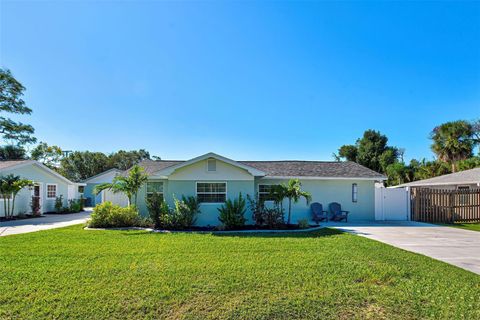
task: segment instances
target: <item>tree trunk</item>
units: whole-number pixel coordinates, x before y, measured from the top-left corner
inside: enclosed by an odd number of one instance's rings
[[[2,197],[4,201],[3,200],[4,204],[4,214],[6,219],[8,219],[7,205],[6,202],[7,201],[6,197],[2,194]]]
[[[14,213],[15,203],[15,199],[16,195],[14,194],[12,194],[12,203],[11,214],[13,217]]]
[[[289,209],[288,213],[288,217],[287,224],[290,224],[291,218],[291,198],[289,198],[289,206],[288,211]]]
[[[11,217],[10,214],[10,198],[8,198],[7,206],[8,216]]]
[[[451,163],[452,173],[455,173],[456,171],[456,166],[455,162],[453,162]]]

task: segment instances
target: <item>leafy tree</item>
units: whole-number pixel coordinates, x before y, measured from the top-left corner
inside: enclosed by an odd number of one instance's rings
[[[351,161],[356,162],[357,160],[358,153],[358,149],[356,145],[344,145],[339,148],[338,155],[341,158],[343,158],[347,160],[347,161]]]
[[[4,116],[5,112],[7,114],[31,114],[32,110],[26,106],[25,102],[22,98],[25,87],[20,82],[16,80],[8,69],[0,68],[0,114],[4,114],[0,117],[0,133],[4,141],[11,141],[20,146],[26,144],[35,142],[37,138],[33,137],[34,129],[31,125],[25,124],[21,122],[17,122]]]
[[[26,187],[33,186],[33,182],[31,180],[23,179],[18,176],[12,174],[8,174],[10,175],[0,177],[0,193],[4,203],[4,211],[6,219],[14,217],[15,201],[16,197],[21,190]]]
[[[112,183],[104,183],[96,186],[93,191],[96,195],[104,190],[110,190],[114,193],[124,193],[127,197],[130,205],[134,197],[134,204],[137,205],[137,198],[138,192],[142,185],[148,180],[148,176],[142,167],[135,165],[129,171],[127,176],[117,176],[113,179]]]
[[[396,185],[401,184],[412,181],[411,178],[412,180],[411,168],[404,163],[402,162],[395,162],[395,163],[388,165],[386,169],[386,173],[388,178],[387,183],[389,185]]]
[[[122,170],[127,170],[136,164],[142,161],[150,158],[149,152],[143,149],[138,150],[128,151],[121,150],[115,153],[112,153],[108,158],[108,166],[111,168],[116,168]]]
[[[410,166],[414,176],[412,181],[421,180],[430,178],[446,174],[451,173],[450,169],[448,165],[442,162],[438,161],[427,161],[425,158],[420,161],[414,159],[410,161]]]
[[[457,165],[458,172],[459,171],[467,170],[475,168],[480,167],[480,156],[473,156],[473,157],[463,160],[458,161],[456,165]]]
[[[388,138],[380,133],[379,131],[371,130],[366,130],[361,138],[356,141],[355,145],[344,145],[339,148],[338,153],[337,160],[344,159],[348,161],[353,161],[365,166],[375,171],[385,173],[388,166],[398,161],[399,153],[398,149],[396,147],[388,146]]]
[[[287,184],[282,184],[275,188],[279,193],[279,197],[282,196],[288,199],[289,203],[287,224],[290,224],[291,220],[291,207],[292,201],[296,203],[303,197],[306,201],[308,205],[311,200],[311,193],[301,190],[301,182],[297,179],[290,179]]]
[[[50,146],[44,142],[40,142],[31,152],[31,158],[41,162],[50,168],[56,168],[63,155],[62,149],[59,147],[54,145]]]
[[[60,173],[69,179],[77,182],[88,178],[105,171],[111,168],[108,164],[108,157],[104,154],[100,152],[94,152],[84,151],[86,152],[75,151],[67,156],[60,160],[60,167],[59,169]]]
[[[27,156],[26,151],[23,147],[15,145],[7,145],[3,146],[0,146],[0,161],[13,160],[23,160],[27,159]]]
[[[433,129],[431,136],[433,142],[431,146],[432,151],[435,153],[440,161],[450,164],[452,173],[457,171],[456,161],[464,160],[472,156],[472,154],[475,144],[475,134],[473,125],[467,121],[461,120],[448,122]]]

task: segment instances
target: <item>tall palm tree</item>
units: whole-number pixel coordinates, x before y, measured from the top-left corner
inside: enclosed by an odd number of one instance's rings
[[[297,179],[290,179],[287,184],[282,184],[279,189],[284,197],[284,198],[288,198],[289,202],[288,211],[288,215],[287,224],[290,224],[291,220],[291,209],[292,201],[296,203],[303,197],[306,201],[308,205],[311,200],[311,193],[301,190],[301,182]]]
[[[142,186],[148,179],[148,175],[147,175],[142,167],[135,165],[129,171],[127,176],[117,176],[113,179],[112,183],[104,183],[99,185],[95,187],[93,191],[96,196],[99,193],[104,190],[110,190],[114,193],[123,193],[127,196],[129,205],[132,203],[132,199],[134,199],[134,204],[137,205],[137,195],[139,190]]]
[[[456,172],[456,162],[471,157],[475,145],[474,132],[472,124],[466,121],[460,120],[459,121],[447,122],[437,127],[432,131],[431,136],[433,143],[431,146],[432,151],[435,153],[440,160],[451,165],[452,172]]]

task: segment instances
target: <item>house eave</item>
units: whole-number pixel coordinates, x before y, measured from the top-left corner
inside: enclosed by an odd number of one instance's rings
[[[337,177],[315,176],[265,176],[260,178],[261,179],[270,179],[287,180],[291,179],[308,180],[355,180],[376,181],[383,181],[387,180],[387,178],[383,176],[384,177]]]

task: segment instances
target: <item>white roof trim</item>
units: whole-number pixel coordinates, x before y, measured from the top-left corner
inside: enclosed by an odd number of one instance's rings
[[[103,175],[114,171],[118,173],[124,172],[121,170],[116,168],[112,168],[110,169],[105,171],[97,174],[81,181],[84,183],[88,183],[91,179],[97,178]]]
[[[8,170],[17,169],[30,165],[34,165],[40,168],[54,176],[62,180],[68,184],[76,184],[55,171],[49,168],[40,162],[33,160],[27,160],[29,161],[22,162],[17,165],[11,166],[7,168],[1,169],[0,170],[1,171]]]
[[[174,172],[179,169],[197,162],[211,158],[214,158],[218,160],[229,164],[234,166],[245,170],[253,176],[265,176],[264,172],[254,168],[250,166],[245,165],[233,160],[219,155],[212,152],[205,154],[176,165],[163,169],[152,174],[152,176],[169,176]]]
[[[480,181],[459,181],[457,182],[446,182],[426,183],[417,183],[413,182],[396,186],[393,186],[394,188],[399,187],[412,187],[435,186],[439,186],[446,185],[444,186],[457,185],[469,185],[474,184],[479,185]]]
[[[380,177],[332,177],[312,176],[265,176],[260,179],[265,180],[271,179],[274,180],[280,179],[285,180],[293,179],[306,180],[357,180],[378,181],[387,180],[387,177],[384,176]]]

